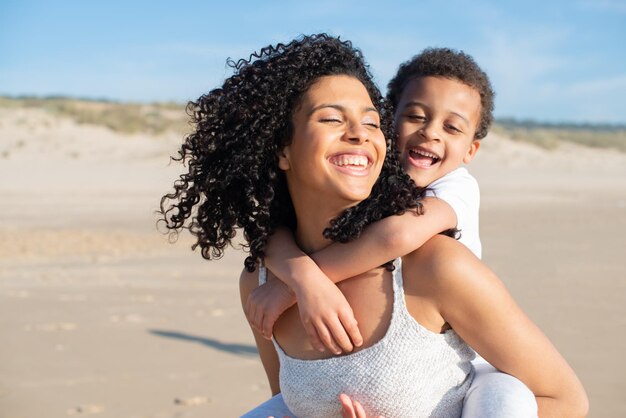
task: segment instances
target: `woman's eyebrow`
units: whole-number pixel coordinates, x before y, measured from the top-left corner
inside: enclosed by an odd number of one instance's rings
[[[332,108],[341,111],[345,111],[346,107],[342,105],[338,104],[329,103],[325,104],[321,104],[314,107],[310,110],[309,115],[310,115],[319,110],[325,108]],[[375,107],[371,106],[367,106],[362,109],[365,112],[374,112],[379,113],[377,109]]]

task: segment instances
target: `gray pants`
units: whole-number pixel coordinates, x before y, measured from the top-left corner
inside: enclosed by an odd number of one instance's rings
[[[267,401],[261,404],[252,410],[241,416],[241,418],[269,418],[267,417],[282,418],[286,416],[292,418],[296,418],[294,414],[290,412],[284,402],[281,393],[273,397]]]
[[[480,357],[472,362],[475,369],[475,377],[465,397],[462,414],[462,418],[478,418],[482,417],[489,418],[536,418],[538,413],[535,396],[524,383],[514,377],[499,371]]]

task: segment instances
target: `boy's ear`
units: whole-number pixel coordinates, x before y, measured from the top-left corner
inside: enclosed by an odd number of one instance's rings
[[[284,171],[288,171],[289,170],[291,166],[290,161],[290,149],[289,144],[282,149],[282,150],[278,152],[278,158],[279,160],[278,165],[280,169]]]
[[[481,143],[479,139],[474,139],[470,145],[470,146],[464,158],[463,157],[463,162],[466,164],[470,163],[473,159],[477,152],[480,147]]]

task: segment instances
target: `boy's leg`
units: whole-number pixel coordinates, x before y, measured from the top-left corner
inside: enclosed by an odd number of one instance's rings
[[[281,393],[273,397],[267,401],[261,404],[252,410],[241,416],[241,418],[267,418],[269,417],[282,418],[285,416],[292,418],[296,418],[288,409],[284,402]]]
[[[476,371],[474,379],[465,397],[463,409],[462,418],[537,418],[537,404],[533,394],[526,385],[516,378],[507,374],[500,372],[480,357],[473,362]]]

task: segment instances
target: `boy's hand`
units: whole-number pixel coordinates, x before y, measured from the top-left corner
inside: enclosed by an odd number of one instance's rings
[[[317,277],[307,285],[301,285],[295,288],[301,320],[314,348],[320,351],[324,351],[324,347],[328,348],[331,352],[338,355],[342,352],[351,352],[355,346],[362,346],[363,339],[358,328],[352,309],[341,291],[327,277]]]
[[[258,331],[267,339],[271,339],[274,324],[281,314],[290,307],[295,304],[296,298],[287,285],[277,279],[271,278],[267,282],[253,290],[250,294],[247,300],[244,308],[246,316],[251,326]]]

